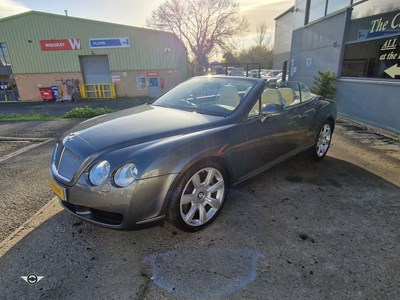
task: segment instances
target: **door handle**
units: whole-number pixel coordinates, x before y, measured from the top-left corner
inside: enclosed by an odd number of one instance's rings
[[[303,119],[307,117],[309,115],[307,114],[301,114],[297,117],[300,119]]]

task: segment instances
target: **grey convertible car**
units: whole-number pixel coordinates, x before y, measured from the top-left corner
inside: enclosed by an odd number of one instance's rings
[[[84,121],[58,140],[52,156],[50,175],[50,183],[62,206],[78,217],[91,223],[115,229],[133,228],[141,225],[166,219],[184,231],[196,231],[212,223],[222,209],[228,189],[300,152],[311,148],[316,159],[323,159],[329,148],[336,117],[336,107],[334,103],[312,94],[305,85],[299,82],[285,82],[270,87],[262,79],[239,77],[213,76],[192,78],[166,93],[151,103]]]

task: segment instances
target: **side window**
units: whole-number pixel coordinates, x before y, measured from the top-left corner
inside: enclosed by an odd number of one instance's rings
[[[260,114],[260,98],[255,104],[251,110],[248,116],[248,118],[254,117],[255,116],[259,116]]]
[[[300,91],[298,82],[293,81],[289,81],[287,82],[282,82],[279,87],[278,90],[281,95],[285,107],[295,105],[300,103]]]
[[[313,95],[308,88],[308,87],[303,84],[304,83],[299,82],[299,84],[301,92],[301,101],[304,102],[308,101],[313,99]]]

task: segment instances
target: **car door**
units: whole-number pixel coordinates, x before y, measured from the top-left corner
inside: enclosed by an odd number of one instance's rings
[[[239,159],[235,160],[234,169],[236,176],[235,181],[241,181],[258,173],[272,165],[290,156],[290,153],[298,147],[298,129],[293,124],[288,113],[284,112],[266,117],[261,116],[259,109],[261,98],[249,114],[235,129],[235,134],[239,137],[245,135],[246,138],[244,143],[240,143],[240,149],[236,149],[236,154]]]
[[[313,129],[315,120],[315,97],[303,83],[292,81],[287,82],[283,82],[278,90],[284,100],[285,106],[284,110],[288,118],[298,133],[298,142],[299,146],[309,145],[312,141],[315,130]]]
[[[300,82],[299,81],[299,85],[301,97],[301,109],[298,122],[299,126],[302,128],[303,135],[302,136],[301,144],[306,146],[311,145],[315,142],[314,139],[316,131],[316,95],[312,94],[306,85]]]

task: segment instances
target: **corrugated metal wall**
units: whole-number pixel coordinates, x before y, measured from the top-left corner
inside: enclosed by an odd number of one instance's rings
[[[0,20],[0,42],[6,42],[12,62],[13,72],[19,74],[65,72],[80,72],[79,55],[108,55],[111,71],[158,70],[163,69],[180,69],[186,72],[187,62],[187,54],[185,48],[175,35],[169,33],[121,25],[37,12],[30,12]],[[81,42],[81,50],[42,51],[40,47],[40,40],[63,39],[78,38]],[[130,48],[90,49],[89,38],[112,38],[115,37],[130,37]],[[171,51],[164,51],[167,47]]]

